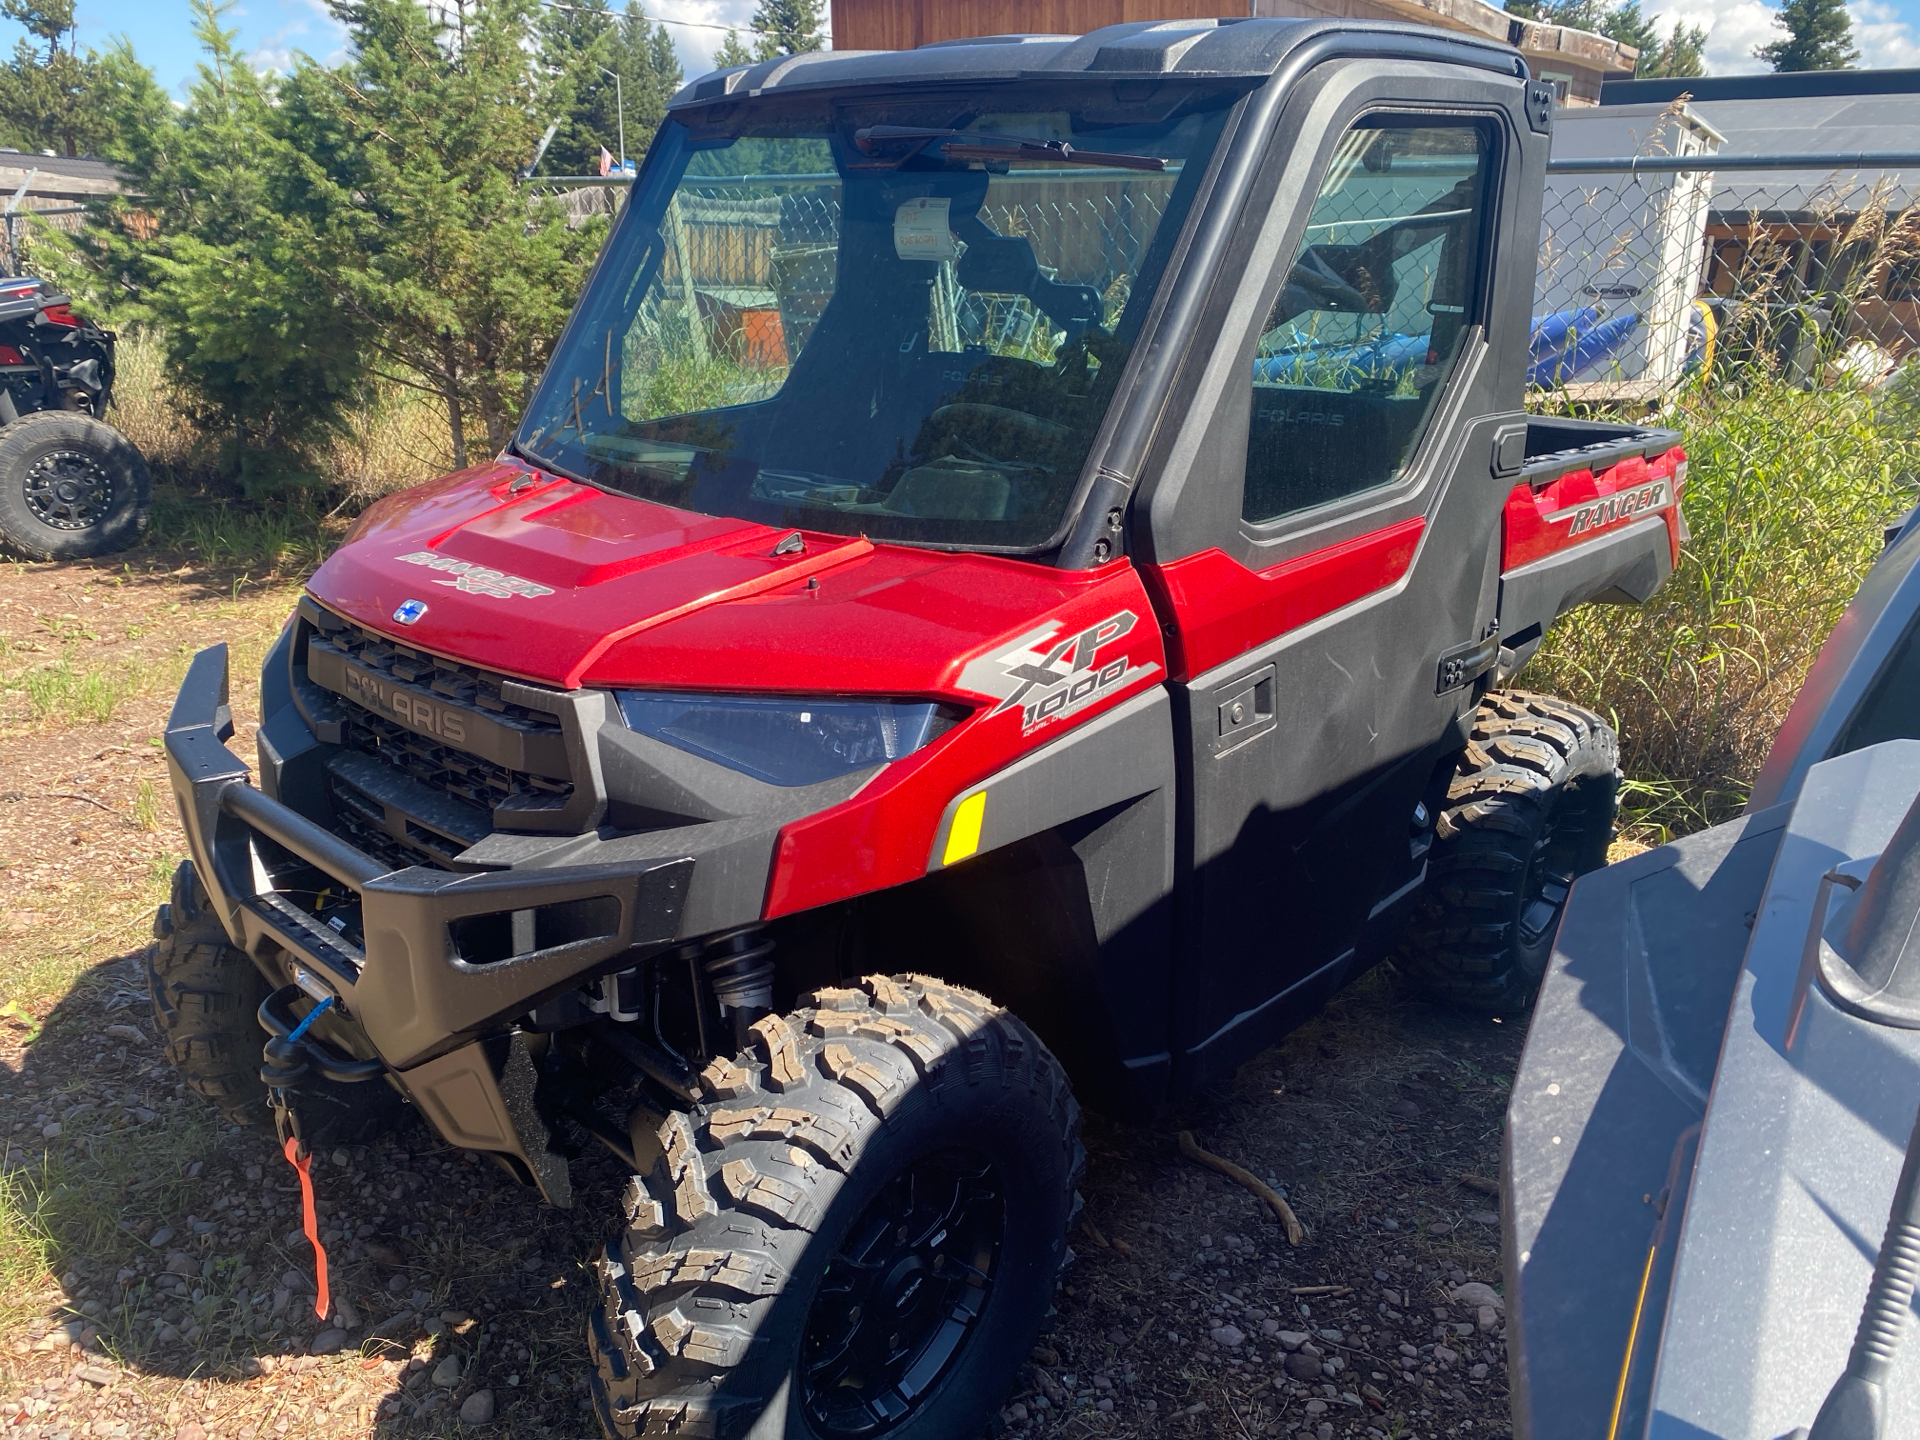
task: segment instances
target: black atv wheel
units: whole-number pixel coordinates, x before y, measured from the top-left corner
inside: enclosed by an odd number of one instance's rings
[[[258,1007],[270,991],[269,983],[244,952],[231,944],[222,926],[208,909],[206,894],[189,860],[176,869],[169,903],[158,909],[146,969],[152,1012],[169,1060],[190,1088],[217,1107],[231,1123],[271,1130],[272,1120],[265,1086],[260,1077],[266,1033],[257,1019]],[[405,1104],[391,1086],[378,1081],[347,1085],[310,1075],[298,1088],[298,1104],[305,1137],[313,1147],[369,1141],[393,1126]]]
[[[0,542],[33,560],[86,559],[132,546],[147,525],[151,503],[151,480],[145,461],[130,440],[100,420],[76,412],[46,411],[28,415],[0,430]]]
[[[1546,968],[1566,896],[1575,878],[1604,864],[1613,829],[1620,778],[1617,735],[1598,715],[1551,697],[1515,691],[1491,693],[1481,704],[1437,823],[1426,888],[1399,955],[1399,966],[1434,995],[1477,1008],[1508,1014],[1529,1007]]]
[[[1059,1064],[1025,1025],[978,994],[927,978],[871,976],[857,989],[820,990],[801,1011],[755,1024],[756,1048],[702,1074],[709,1101],[662,1124],[663,1155],[648,1176],[633,1176],[623,1200],[628,1229],[599,1263],[602,1295],[590,1318],[594,1402],[607,1434],[805,1440],[887,1436],[891,1440],[974,1440],[1032,1347],[1061,1268],[1084,1161],[1076,1105]]]

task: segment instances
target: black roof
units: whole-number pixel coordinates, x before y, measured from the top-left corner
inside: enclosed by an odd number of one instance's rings
[[[1920,93],[1920,69],[1814,71],[1674,79],[1608,80],[1601,85],[1600,106],[1640,103],[1670,103],[1686,94],[1696,101],[1764,100],[1836,96],[1873,96]]]
[[[1266,79],[1291,54],[1309,41],[1328,35],[1351,39],[1355,50],[1365,52],[1369,37],[1419,41],[1432,57],[1513,74],[1524,74],[1524,63],[1511,48],[1477,37],[1421,26],[1375,22],[1253,18],[1140,22],[1104,27],[1082,36],[1006,35],[940,42],[909,51],[841,51],[801,54],[699,77],[678,92],[671,103],[675,109],[770,91],[1029,79],[1058,80],[1075,74],[1120,79],[1134,75]]]

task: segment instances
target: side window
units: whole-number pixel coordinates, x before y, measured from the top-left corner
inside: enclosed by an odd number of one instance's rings
[[[1395,481],[1416,447],[1472,323],[1480,283],[1483,224],[1492,148],[1489,127],[1469,119],[1377,115],[1360,118],[1341,140],[1314,204],[1301,246],[1264,325],[1253,367],[1251,421],[1242,514],[1258,524]]]

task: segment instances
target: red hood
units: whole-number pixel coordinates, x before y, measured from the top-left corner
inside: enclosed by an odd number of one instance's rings
[[[995,641],[1022,634],[1072,601],[1118,580],[1137,593],[1138,581],[1124,564],[1081,573],[996,557],[933,552],[808,531],[785,555],[772,553],[793,531],[687,512],[560,480],[517,464],[499,462],[380,501],[309,583],[317,600],[365,625],[431,652],[546,684],[815,693],[953,694],[964,660]],[[412,626],[397,623],[394,612],[406,601],[425,602],[426,610]]]

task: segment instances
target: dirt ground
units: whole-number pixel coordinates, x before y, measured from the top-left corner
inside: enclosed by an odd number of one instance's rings
[[[155,1040],[140,967],[152,911],[183,848],[155,737],[191,651],[218,638],[235,642],[235,752],[249,757],[257,660],[292,604],[294,581],[143,550],[115,565],[0,565],[0,1254],[0,1436],[254,1440],[280,1436],[591,1435],[583,1329],[592,1252],[612,1231],[622,1174],[609,1157],[575,1162],[576,1208],[557,1212],[414,1123],[374,1144],[321,1155],[313,1168],[338,1304],[330,1321],[315,1319],[294,1175],[265,1136],[233,1130],[174,1081]],[[995,1426],[1024,1435],[1435,1439],[1509,1434],[1502,1319],[1498,1291],[1497,1173],[1501,1118],[1523,1028],[1433,1007],[1383,970],[1342,994],[1322,1017],[1194,1103],[1132,1124],[1090,1118],[1085,1220],[1056,1312]],[[1254,1194],[1180,1154],[1180,1131],[1283,1191],[1308,1232],[1296,1249]]]

